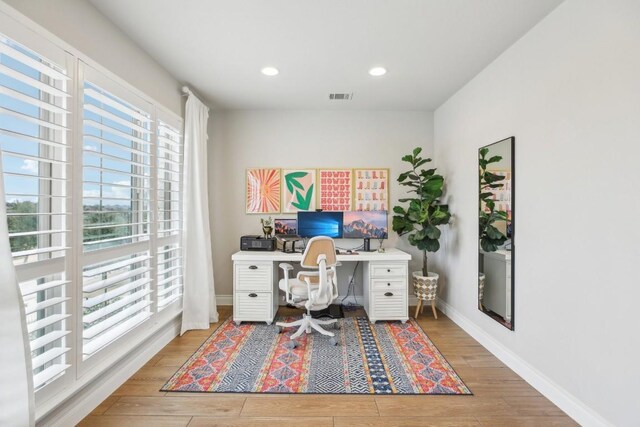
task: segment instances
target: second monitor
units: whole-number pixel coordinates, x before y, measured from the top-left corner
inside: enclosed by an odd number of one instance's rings
[[[388,218],[387,211],[347,211],[343,213],[343,238],[387,239],[388,235]]]

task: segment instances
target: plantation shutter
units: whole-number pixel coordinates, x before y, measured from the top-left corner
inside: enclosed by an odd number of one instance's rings
[[[24,302],[31,351],[34,385],[37,391],[60,377],[70,366],[68,355],[71,347],[69,318],[71,312],[69,283],[65,258],[69,244],[69,199],[70,190],[69,147],[69,131],[70,79],[64,66],[66,54],[60,50],[47,50],[58,59],[53,61],[0,34],[0,147],[2,154],[4,187],[10,243]]]
[[[183,152],[182,122],[161,111],[158,113],[157,140],[157,210],[158,214],[157,231],[158,246],[157,255],[157,270],[158,310],[161,311],[172,303],[181,300],[183,284],[181,239],[182,219],[182,205],[181,194],[182,190]]]
[[[151,182],[152,134],[151,105],[89,67],[84,65],[83,100],[83,249],[83,355],[85,359],[95,354],[152,316],[152,257],[149,245],[152,222],[152,193]]]

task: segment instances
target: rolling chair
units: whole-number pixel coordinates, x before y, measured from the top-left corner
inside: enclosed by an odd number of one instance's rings
[[[338,345],[334,333],[323,329],[322,325],[336,324],[337,319],[323,320],[313,319],[310,312],[327,308],[338,296],[336,268],[337,264],[334,240],[328,237],[318,236],[309,240],[303,255],[301,266],[305,268],[315,269],[315,271],[300,271],[294,279],[289,277],[289,273],[293,268],[292,264],[282,263],[278,265],[284,272],[284,278],[279,281],[279,288],[286,293],[286,302],[300,308],[306,308],[306,312],[301,319],[290,323],[282,322],[276,322],[277,328],[298,327],[297,331],[291,335],[288,347],[293,349],[297,345],[295,341],[302,333],[311,333],[313,329],[324,335],[329,336],[331,345]]]

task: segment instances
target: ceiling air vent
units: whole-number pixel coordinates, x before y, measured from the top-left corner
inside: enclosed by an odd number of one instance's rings
[[[353,93],[332,93],[330,94],[329,95],[329,99],[332,100],[349,100],[353,99]]]

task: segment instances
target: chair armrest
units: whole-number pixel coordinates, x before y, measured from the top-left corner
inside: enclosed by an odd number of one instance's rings
[[[293,298],[290,292],[289,271],[293,270],[293,266],[291,264],[287,263],[280,263],[279,266],[283,271],[284,278],[283,278],[285,286],[285,298],[287,303],[292,304],[294,303]]]
[[[291,264],[287,263],[280,263],[279,266],[281,269],[285,271],[285,273],[289,271],[293,270],[293,266]]]

